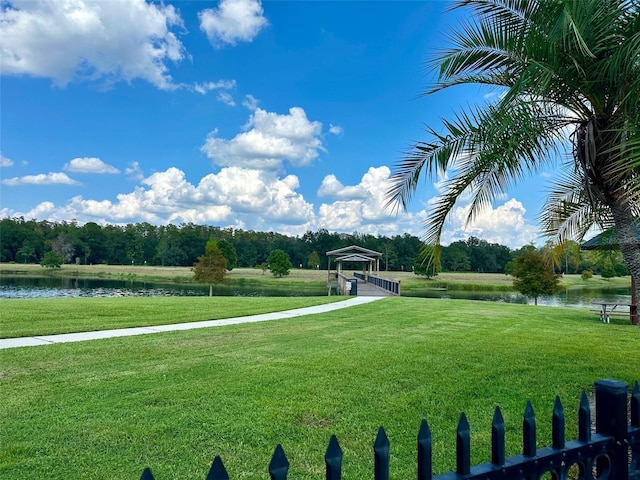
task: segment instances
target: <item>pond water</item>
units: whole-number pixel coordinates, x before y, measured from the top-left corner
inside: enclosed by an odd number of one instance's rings
[[[551,306],[582,307],[592,307],[591,302],[612,302],[629,303],[631,300],[631,295],[630,288],[626,289],[609,289],[605,290],[597,289],[577,289],[567,290],[558,294],[549,296],[541,296],[538,300],[538,305]],[[434,290],[425,292],[422,296],[432,298],[442,298],[465,299],[479,300],[508,303],[529,304],[533,304],[534,301],[519,293],[509,292],[442,291]]]
[[[64,297],[116,297],[139,296],[209,296],[209,286],[196,284],[163,283],[136,281],[121,279],[96,279],[61,277],[32,277],[6,276],[2,275],[0,279],[0,298],[41,298]],[[289,290],[223,285],[213,287],[213,294],[217,296],[301,296],[326,295],[326,288],[298,290],[294,292]]]
[[[7,276],[0,277],[0,298],[95,297],[156,296],[205,296],[209,294],[208,285],[146,282],[121,279],[98,279],[53,277],[49,276],[37,277]],[[631,302],[630,288],[605,290],[595,289],[585,289],[569,290],[553,296],[545,296],[538,299],[538,305],[557,306],[589,307],[593,301],[618,301],[624,303]],[[520,293],[505,292],[495,292],[436,290],[426,290],[413,296],[437,298],[469,299],[508,303],[531,304],[534,302]],[[257,287],[220,285],[214,286],[213,294],[219,296],[317,296],[326,295],[327,291],[324,287],[292,291],[288,289],[265,289]]]

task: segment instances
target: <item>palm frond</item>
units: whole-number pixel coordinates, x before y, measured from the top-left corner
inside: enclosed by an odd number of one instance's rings
[[[549,192],[548,196],[539,219],[542,227],[542,234],[553,238],[555,243],[563,243],[567,240],[581,241],[589,229],[595,224],[606,225],[612,221],[605,208],[596,211],[586,197],[582,177],[572,166],[566,173],[553,183],[553,190]]]
[[[640,215],[640,0],[457,0],[452,8],[468,7],[475,18],[465,22],[450,38],[451,47],[436,54],[428,63],[438,70],[438,82],[427,91],[427,95],[456,85],[469,84],[491,85],[502,90],[496,103],[463,111],[450,120],[442,120],[443,134],[430,127],[426,129],[431,140],[416,143],[398,164],[387,192],[390,202],[400,201],[405,209],[421,178],[446,172],[449,177],[425,224],[425,241],[434,248],[438,246],[446,220],[460,196],[469,194],[471,199],[467,222],[473,221],[479,212],[515,183],[549,163],[557,160],[566,144],[568,131],[573,129],[574,168],[554,183],[541,220],[545,235],[555,235],[557,239],[580,238],[595,223],[604,227],[612,223],[612,205],[622,197],[633,215]]]

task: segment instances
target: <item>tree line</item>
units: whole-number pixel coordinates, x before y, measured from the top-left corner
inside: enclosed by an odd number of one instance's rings
[[[81,225],[75,222],[56,222],[29,220],[20,217],[0,219],[0,262],[40,263],[48,251],[61,255],[65,263],[127,265],[193,266],[204,252],[208,241],[213,237],[222,250],[235,250],[235,261],[231,261],[227,268],[242,267],[250,268],[263,265],[274,250],[282,250],[288,255],[294,268],[327,268],[326,252],[354,244],[383,254],[380,269],[387,271],[414,271],[419,274],[427,274],[421,266],[420,255],[424,245],[418,237],[407,234],[389,237],[357,233],[349,234],[330,232],[324,229],[294,237],[272,232],[264,232],[191,224],[157,226],[147,223],[120,225],[102,225],[92,222]],[[515,250],[502,245],[471,237],[466,240],[456,241],[442,248],[440,271],[499,273],[508,272],[508,263],[533,246],[529,245]],[[624,266],[619,252],[581,252],[578,243],[570,242],[561,250],[554,249],[548,244],[539,250],[550,250],[556,261],[556,272],[561,273],[580,273],[590,269],[594,274],[625,275],[629,272]]]
[[[48,251],[54,251],[63,257],[65,263],[126,265],[193,266],[204,252],[208,241],[213,237],[223,249],[226,244],[232,245],[237,257],[236,262],[229,267],[254,267],[264,265],[273,250],[281,250],[287,253],[294,267],[327,269],[326,252],[354,244],[383,253],[382,270],[410,270],[422,246],[420,239],[408,234],[388,237],[357,233],[349,234],[336,233],[321,229],[315,232],[309,231],[302,236],[294,237],[272,232],[262,232],[188,223],[177,225],[153,225],[145,222],[125,225],[102,225],[92,222],[81,225],[75,222],[56,222],[29,220],[19,217],[0,220],[0,262],[39,263]]]

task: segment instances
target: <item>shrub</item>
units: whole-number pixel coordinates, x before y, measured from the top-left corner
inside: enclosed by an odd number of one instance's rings
[[[592,278],[593,276],[593,272],[590,270],[583,270],[581,274],[582,281],[583,280],[588,280]]]

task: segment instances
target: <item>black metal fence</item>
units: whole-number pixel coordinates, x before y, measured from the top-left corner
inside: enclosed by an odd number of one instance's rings
[[[629,400],[628,384],[615,380],[606,379],[595,382],[596,421],[594,434],[592,428],[590,404],[584,391],[578,409],[578,439],[565,442],[565,417],[560,399],[556,397],[552,418],[552,445],[541,449],[536,448],[536,421],[531,403],[527,403],[523,420],[523,445],[522,454],[505,458],[505,425],[500,409],[496,406],[492,424],[492,447],[491,462],[472,466],[470,462],[471,455],[470,430],[465,414],[461,414],[457,430],[456,451],[456,471],[432,476],[432,446],[431,433],[426,421],[422,420],[417,439],[417,479],[423,480],[537,480],[547,475],[553,480],[566,480],[570,469],[577,471],[577,479],[618,480],[640,480],[640,390],[636,381]],[[390,443],[383,428],[380,427],[373,447],[375,480],[389,480]],[[325,454],[326,480],[340,480],[341,472],[343,454],[335,434],[330,440]],[[282,446],[277,445],[268,468],[271,480],[287,480],[289,464]],[[216,456],[205,480],[229,480],[229,476],[220,457]],[[140,480],[155,480],[151,470],[146,468]]]

